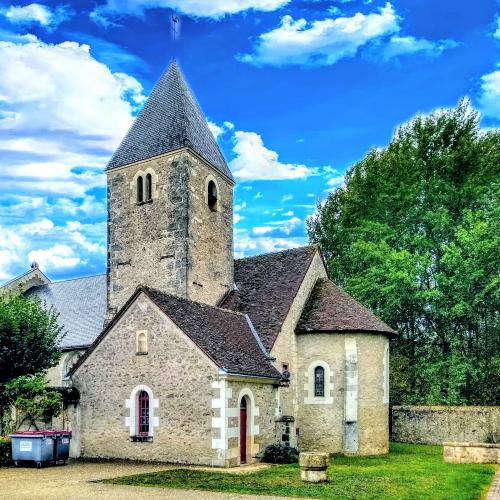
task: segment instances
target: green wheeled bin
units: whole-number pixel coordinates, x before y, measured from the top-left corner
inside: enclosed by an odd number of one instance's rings
[[[40,468],[43,464],[48,464],[54,460],[54,447],[55,441],[54,436],[54,432],[49,430],[43,430],[39,431],[27,431],[17,432],[10,435],[12,450],[12,459],[16,467],[22,463],[33,463]]]

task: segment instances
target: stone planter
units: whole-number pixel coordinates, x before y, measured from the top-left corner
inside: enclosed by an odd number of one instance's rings
[[[303,452],[299,454],[299,464],[301,472],[301,480],[307,482],[311,482],[315,483],[327,481],[327,469],[329,461],[329,456],[327,453],[317,452]]]
[[[443,457],[445,462],[452,463],[500,463],[500,443],[495,444],[485,443],[472,443],[466,442],[462,443],[456,442],[445,442],[443,445]]]

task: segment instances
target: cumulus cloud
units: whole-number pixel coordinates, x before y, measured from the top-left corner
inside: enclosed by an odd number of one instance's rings
[[[242,234],[235,237],[235,257],[240,258],[251,255],[280,251],[299,247],[306,244],[306,238],[286,238],[265,236],[253,237]]]
[[[267,12],[276,10],[288,4],[291,0],[107,0],[105,4],[98,7],[94,10],[91,16],[94,21],[106,25],[113,22],[112,19],[126,15],[133,16],[142,16],[148,9],[163,8],[172,9],[180,13],[195,17],[221,18],[227,15],[236,14],[250,10]]]
[[[283,163],[279,161],[279,157],[278,153],[265,147],[262,137],[255,132],[235,131],[233,138],[233,151],[237,156],[228,164],[236,178],[243,181],[248,180],[285,180],[305,178],[315,174],[315,169],[302,164]]]
[[[104,187],[104,177],[100,171],[130,125],[135,106],[144,100],[141,84],[131,76],[121,73],[112,73],[107,66],[99,62],[92,56],[88,45],[69,42],[53,45],[44,43],[36,39],[31,39],[26,43],[0,42],[0,118],[0,178],[4,192],[29,192],[33,194],[54,194],[83,197],[87,191],[96,187]]]
[[[88,45],[71,42],[48,44],[30,36],[0,43],[0,179],[0,218],[2,222],[0,246],[0,279],[6,279],[26,270],[30,260],[37,260],[56,276],[62,276],[56,269],[77,271],[85,266],[86,271],[101,271],[105,253],[105,222],[106,208],[103,196],[105,184],[104,166],[132,122],[134,112],[144,99],[141,83],[126,73],[115,73],[94,57]],[[78,220],[80,225],[65,223]]]
[[[500,17],[499,15],[496,19],[496,29],[494,33],[493,32],[493,37],[499,40],[500,40]]]
[[[28,255],[29,260],[37,262],[43,270],[48,271],[64,268],[73,268],[82,262],[80,258],[75,254],[73,249],[67,245],[57,244],[49,248],[31,251]]]
[[[380,60],[385,61],[405,55],[416,54],[424,55],[428,57],[437,57],[441,55],[444,50],[457,47],[458,43],[454,40],[446,39],[435,41],[424,39],[418,39],[412,36],[392,36],[387,43],[384,43],[381,47],[377,47],[373,52],[373,57]]]
[[[479,97],[479,103],[481,111],[483,115],[500,121],[500,70],[496,70],[481,77],[481,81]]]
[[[388,2],[385,6],[370,14],[357,13],[350,17],[327,18],[323,20],[317,20],[310,23],[304,18],[295,20],[291,15],[283,16],[278,27],[259,36],[253,53],[239,55],[238,60],[259,66],[264,65],[282,66],[287,65],[334,65],[338,60],[355,56],[359,48],[371,41],[399,30],[399,19],[392,5]]]
[[[16,24],[29,25],[38,24],[50,30],[56,27],[71,16],[66,6],[61,6],[54,8],[54,9],[45,5],[37,3],[32,3],[25,6],[11,6],[7,9],[3,10],[2,12],[9,22]]]
[[[342,59],[355,57],[361,49],[369,57],[376,60],[385,61],[405,55],[423,55],[429,57],[438,57],[444,50],[458,46],[457,42],[448,39],[435,41],[408,36],[399,36],[401,19],[390,2],[368,14],[358,12],[351,16],[330,17],[310,22],[303,18],[295,19],[290,15],[283,16],[278,27],[259,36],[251,54],[237,54],[237,60],[257,66],[283,66],[288,65],[321,66],[333,65]],[[332,16],[340,15],[340,11],[335,8],[327,11]]]

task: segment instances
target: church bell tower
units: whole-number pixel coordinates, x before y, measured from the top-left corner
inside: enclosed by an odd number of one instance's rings
[[[108,302],[108,320],[122,307],[139,285],[147,286],[188,299],[214,305],[233,287],[233,192],[234,180],[201,110],[177,63],[173,61],[157,83],[146,103],[107,166],[108,208],[107,298]]]

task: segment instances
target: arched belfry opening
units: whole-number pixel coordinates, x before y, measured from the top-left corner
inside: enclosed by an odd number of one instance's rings
[[[217,210],[218,196],[217,190],[217,187],[214,181],[210,180],[208,184],[208,205],[210,210],[214,212],[218,211]]]

